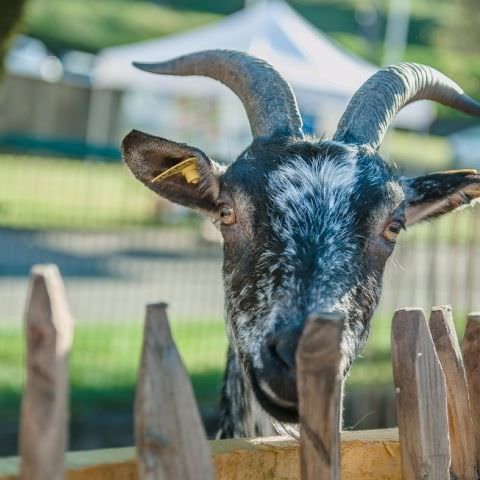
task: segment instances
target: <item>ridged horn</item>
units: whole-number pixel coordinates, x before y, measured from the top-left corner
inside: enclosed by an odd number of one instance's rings
[[[352,98],[345,112],[341,118],[333,140],[370,147],[374,152],[378,149],[388,128],[398,111],[406,105],[414,101],[425,99],[432,100],[471,115],[480,116],[480,104],[469,96],[453,81],[432,67],[413,63],[402,63],[384,68],[367,80]]]
[[[264,61],[242,52],[225,50],[209,50],[189,54],[159,63],[133,63],[136,67],[142,70],[158,74],[186,76],[197,75],[209,77],[221,82],[231,89],[242,101],[248,117],[253,137],[268,137],[276,135],[289,135],[303,138],[302,127],[302,122],[294,95],[289,85],[271,65]]]

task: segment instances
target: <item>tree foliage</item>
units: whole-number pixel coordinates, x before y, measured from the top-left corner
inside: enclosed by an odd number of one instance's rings
[[[478,55],[480,43],[480,7],[479,0],[452,0],[450,4],[452,14],[445,18],[433,37],[432,51],[436,54],[438,61],[435,66],[453,78],[471,95],[480,99],[480,59]]]
[[[478,0],[460,0],[460,20],[456,25],[457,34],[455,38],[463,43],[459,47],[465,48],[468,52],[478,54],[478,51],[480,43],[480,5]]]
[[[106,47],[142,41],[176,33],[202,25],[218,19],[220,15],[196,11],[187,11],[160,5],[143,0],[30,0],[25,17],[25,30],[27,34],[39,39],[55,54],[60,54],[67,49],[75,49],[95,53]]]
[[[0,7],[0,64],[2,64],[4,56],[8,48],[11,37],[13,33],[18,25],[23,12],[26,0],[6,0],[8,1],[3,1]]]

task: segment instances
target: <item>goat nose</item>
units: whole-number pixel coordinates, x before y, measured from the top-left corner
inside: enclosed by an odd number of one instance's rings
[[[295,358],[298,345],[303,329],[303,327],[297,327],[288,329],[282,330],[270,336],[268,340],[268,346],[270,351],[270,355],[289,370],[295,370]],[[345,319],[345,314],[340,311],[333,311],[329,312],[316,312],[308,317],[308,322],[317,318],[333,321],[343,322]]]
[[[293,329],[283,330],[278,332],[270,337],[268,343],[271,355],[285,367],[289,370],[293,370],[295,367],[295,354],[302,330],[301,328],[291,328]]]

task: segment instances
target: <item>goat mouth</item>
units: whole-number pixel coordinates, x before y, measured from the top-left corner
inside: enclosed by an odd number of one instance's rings
[[[261,387],[259,382],[253,373],[250,376],[253,390],[256,398],[262,408],[270,415],[280,422],[293,423],[298,423],[299,419],[298,414],[298,408],[296,404],[275,398],[275,399]]]

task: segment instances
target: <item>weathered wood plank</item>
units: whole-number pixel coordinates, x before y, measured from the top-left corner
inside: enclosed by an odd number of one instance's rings
[[[25,316],[26,346],[26,362],[27,372],[22,404],[19,448],[21,456],[20,479],[25,480],[59,480],[64,478],[64,458],[68,436],[68,398],[69,394],[68,359],[73,337],[73,320],[70,313],[62,280],[56,265],[36,265],[32,270]]]
[[[135,401],[135,433],[138,456],[139,477],[143,480],[168,480],[172,479],[193,480],[213,480],[213,468],[205,432],[200,418],[190,382],[171,335],[167,317],[165,304],[153,304],[147,306],[141,362]]]
[[[316,479],[331,480],[338,480],[340,476],[340,461],[339,456],[341,385],[342,358],[340,344],[344,326],[343,319],[333,318],[310,318],[306,324],[299,343],[296,356],[301,441],[300,450],[302,480],[312,480]]]
[[[451,307],[447,306],[433,307],[430,318],[429,326],[437,354],[445,377],[447,392],[447,402],[451,457],[450,472],[458,479],[477,480],[475,441],[467,383],[463,362],[453,320]]]
[[[436,351],[446,380],[449,429],[451,453],[451,472],[457,479],[477,479],[475,452],[475,440],[471,415],[467,383],[461,354],[454,326],[451,307],[435,307],[432,311],[429,324]]]
[[[215,480],[300,480],[299,445],[297,441],[287,437],[271,437],[271,438],[216,440],[208,442],[215,468]],[[341,480],[402,480],[400,460],[400,449],[397,429],[341,432]],[[138,480],[137,464],[135,456],[135,449],[132,447],[67,453],[67,480]],[[0,480],[17,480],[19,462],[18,458],[0,458]]]
[[[480,404],[480,312],[469,315],[462,343],[462,350],[469,393],[470,403],[472,407],[469,412],[472,417],[475,441],[477,468],[480,468],[480,410],[478,407]]]
[[[396,390],[397,413],[400,437],[403,476],[405,480],[432,479],[438,480],[450,478],[449,472],[450,456],[447,414],[446,385],[444,377],[423,312],[419,309],[403,309],[396,312],[393,320],[392,331],[392,351],[394,382]]]

